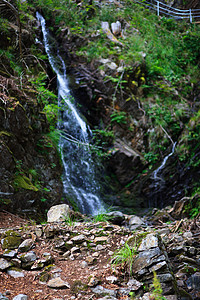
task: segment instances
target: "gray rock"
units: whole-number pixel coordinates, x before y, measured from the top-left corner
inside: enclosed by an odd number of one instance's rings
[[[189,278],[186,282],[188,289],[194,289],[198,291],[200,291],[200,272],[197,272],[190,277]]]
[[[35,262],[37,258],[35,252],[31,251],[25,254],[21,255],[20,255],[17,257],[21,260],[22,264],[22,268],[30,268]]]
[[[122,212],[118,211],[113,211],[108,213],[105,215],[109,216],[109,221],[113,223],[114,224],[120,225],[124,222],[125,218],[124,214]]]
[[[129,221],[129,226],[136,225],[142,225],[144,223],[140,217],[136,216],[131,216],[131,217]]]
[[[66,204],[59,204],[61,205],[52,206],[48,212],[47,215],[47,222],[60,222],[65,220],[65,218],[68,218],[70,213],[70,209],[68,205]]]
[[[108,276],[107,278],[106,276],[106,281],[112,284],[113,284],[118,282],[118,278],[114,276]]]
[[[23,272],[18,271],[14,270],[9,270],[8,269],[7,274],[14,278],[18,278],[23,277],[25,276]]]
[[[11,260],[12,264],[17,268],[21,268],[21,260],[17,258],[15,258]]]
[[[64,281],[59,277],[55,277],[57,278],[50,279],[47,284],[48,287],[53,288],[70,288],[70,286],[68,282]]]
[[[12,263],[9,262],[3,258],[0,258],[0,271],[4,271],[5,270],[12,266]]]
[[[158,247],[158,238],[155,233],[151,233],[147,235],[142,241],[138,249],[138,251],[144,251],[149,249]]]
[[[118,21],[114,23],[111,23],[112,34],[113,33],[115,35],[120,35],[121,33],[121,23]]]
[[[165,273],[167,274],[163,274],[157,275],[158,278],[161,283],[164,282],[169,282],[173,281],[174,278],[173,277],[171,273]]]
[[[117,295],[117,291],[109,289],[107,289],[102,286],[99,285],[94,288],[92,288],[93,293],[100,295],[106,296],[104,295],[109,296],[116,297]]]
[[[0,294],[0,300],[10,300],[6,297],[1,293]]]
[[[7,250],[3,253],[3,257],[10,259],[15,257],[17,254],[18,253],[14,250]]]
[[[102,298],[98,298],[98,300],[117,300],[117,298],[112,296],[106,296]]]
[[[33,240],[31,239],[27,239],[25,240],[19,245],[18,250],[21,252],[26,252],[30,250],[33,246]]]
[[[98,244],[102,244],[107,243],[108,239],[108,237],[103,236],[101,237],[97,237],[94,239],[94,243]]]
[[[72,238],[71,241],[75,244],[80,244],[86,241],[87,240],[85,236],[83,234],[79,234],[81,235],[78,235]]]
[[[12,299],[14,300],[28,300],[28,296],[24,294],[19,294]]]
[[[130,279],[127,284],[128,288],[130,288],[130,291],[136,291],[141,287],[144,285],[140,282],[134,279]]]

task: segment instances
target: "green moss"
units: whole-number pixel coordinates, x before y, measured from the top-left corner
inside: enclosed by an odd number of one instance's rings
[[[20,175],[17,175],[14,180],[14,184],[16,188],[22,188],[28,190],[38,191],[38,188],[35,186],[33,184],[29,178],[23,175],[24,176]]]
[[[21,241],[21,238],[18,234],[17,235],[14,231],[12,236],[11,234],[2,239],[2,248],[3,250],[8,249],[13,250],[11,249],[15,249],[20,245]]]
[[[88,286],[80,281],[81,280],[76,280],[71,286],[70,291],[71,289],[71,293],[76,294],[82,291],[85,291],[88,287]]]

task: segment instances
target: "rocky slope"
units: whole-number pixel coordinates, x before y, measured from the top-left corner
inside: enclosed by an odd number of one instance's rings
[[[48,223],[43,225],[30,224],[14,215],[0,213],[5,225],[1,222],[0,234],[1,238],[0,263],[0,297],[5,300],[18,299],[123,299],[159,299],[163,296],[167,299],[198,299],[199,295],[200,265],[199,240],[200,228],[199,217],[192,221],[187,219],[175,220],[174,218],[177,213],[177,208],[181,204],[177,202],[173,209],[160,211],[156,210],[151,215],[144,218],[140,218],[134,215],[124,215],[118,212],[114,212],[109,217],[110,221],[94,221],[85,220],[86,216],[76,215],[79,221],[74,219],[74,213],[65,206],[65,223],[59,218],[63,216],[63,205],[51,208],[51,212],[48,213]],[[15,226],[9,226],[9,220],[15,223]]]

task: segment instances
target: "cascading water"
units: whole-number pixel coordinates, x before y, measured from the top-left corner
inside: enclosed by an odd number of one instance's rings
[[[90,214],[94,215],[103,209],[104,205],[99,196],[100,188],[95,178],[95,165],[88,147],[90,135],[90,130],[80,115],[72,98],[68,84],[68,79],[66,75],[66,69],[65,64],[62,58],[59,54],[54,41],[46,28],[45,19],[37,12],[36,16],[40,23],[42,28],[44,44],[47,55],[52,68],[57,75],[58,97],[58,105],[63,108],[60,111],[61,121],[58,122],[58,127],[63,133],[60,138],[59,144],[61,151],[61,155],[64,168],[63,181],[64,193],[71,201],[75,202],[82,213]]]
[[[164,190],[165,186],[165,181],[162,176],[161,173],[161,172],[164,168],[168,160],[174,153],[176,145],[176,141],[175,144],[173,141],[171,152],[166,156],[164,158],[160,166],[153,172],[153,177],[152,175],[153,182],[151,186],[151,191],[149,201],[149,207],[154,207],[152,206],[159,207],[163,207],[163,201],[162,194]]]

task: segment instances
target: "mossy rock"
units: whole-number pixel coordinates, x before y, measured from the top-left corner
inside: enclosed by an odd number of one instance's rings
[[[82,283],[81,280],[76,280],[76,282],[75,280],[73,284],[72,284],[70,289],[72,294],[78,294],[79,292],[87,290],[88,287],[87,284]]]
[[[133,248],[138,249],[143,239],[147,237],[146,236],[151,232],[141,232],[143,233],[138,233],[133,235],[128,238],[127,243],[129,247]]]
[[[21,236],[17,233],[13,231],[9,231],[5,233],[6,236],[1,240],[2,248],[3,250],[8,249],[10,250],[18,248],[19,244],[20,246],[21,240]]]
[[[33,184],[29,178],[23,175],[24,176],[20,175],[17,175],[14,180],[14,184],[16,188],[22,188],[28,190],[38,191],[38,188],[35,186]]]

